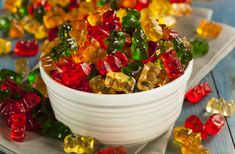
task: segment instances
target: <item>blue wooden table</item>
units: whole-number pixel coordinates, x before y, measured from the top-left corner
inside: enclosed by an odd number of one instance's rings
[[[199,104],[193,105],[190,104],[185,101],[182,112],[175,125],[183,125],[185,120],[189,115],[194,114],[200,117],[205,122],[209,115],[207,115],[205,111],[205,107],[208,101],[212,96],[217,98],[222,97],[226,99],[235,99],[235,48],[231,53],[216,66],[202,81],[206,81],[209,82],[213,90],[211,94],[201,102]],[[214,137],[210,137],[207,141],[203,141],[203,145],[211,151],[211,154],[235,154],[235,113],[234,115],[226,119],[226,123],[223,129],[219,134]],[[213,15],[212,20],[227,24],[235,27],[235,0],[193,0],[193,6],[197,6],[209,8],[213,9]],[[171,154],[176,153],[180,150],[173,144],[171,139],[168,144],[166,154]]]
[[[210,72],[202,81],[208,81],[212,87],[213,91],[210,96],[206,98],[200,103],[196,105],[191,105],[186,102],[184,103],[183,110],[181,114],[176,123],[176,125],[182,125],[187,117],[192,114],[195,114],[205,121],[208,116],[205,112],[205,107],[208,100],[212,96],[217,98],[222,97],[226,99],[235,99],[235,50],[233,50],[228,56],[217,65],[215,69]],[[207,140],[203,142],[203,145],[209,149],[212,154],[235,154],[235,148],[234,150],[235,145],[234,140],[235,142],[235,114],[231,117],[226,119],[226,124],[223,129],[218,135]],[[211,8],[214,11],[212,19],[216,21],[224,23],[235,27],[235,0],[193,0],[193,5],[196,6]],[[166,154],[173,154],[177,153],[178,149],[173,143],[172,145],[172,140],[170,140],[166,150]]]

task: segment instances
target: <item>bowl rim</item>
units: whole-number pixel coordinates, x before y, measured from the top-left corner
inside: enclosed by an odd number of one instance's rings
[[[150,90],[133,93],[125,94],[101,94],[85,92],[79,90],[73,89],[64,85],[63,85],[51,78],[52,77],[48,75],[45,70],[42,66],[41,59],[39,62],[39,66],[42,78],[46,85],[47,86],[50,88],[48,89],[54,89],[49,86],[48,86],[47,82],[50,82],[51,84],[55,84],[66,91],[74,93],[78,95],[81,95],[85,97],[91,97],[102,98],[113,99],[123,97],[132,97],[141,96],[145,96],[148,94],[154,94],[159,93],[166,90],[180,82],[185,79],[188,80],[190,77],[192,72],[193,64],[193,58],[188,64],[188,65],[183,75],[166,84],[163,86],[155,88]],[[46,78],[46,82],[44,78],[44,76]],[[186,77],[189,76],[188,78]]]

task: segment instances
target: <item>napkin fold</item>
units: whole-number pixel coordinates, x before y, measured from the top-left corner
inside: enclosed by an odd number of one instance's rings
[[[209,52],[205,56],[198,58],[194,59],[193,72],[189,82],[188,87],[194,86],[196,84],[210,71],[211,71],[216,64],[221,60],[234,48],[235,42],[235,29],[229,26],[222,24],[223,30],[219,37],[209,42],[210,46]],[[22,154],[32,154],[30,153],[39,154],[49,153],[52,154],[58,154],[63,153],[63,147],[61,142],[48,138],[43,137],[31,132],[27,133],[27,139],[24,143],[11,142],[6,138],[6,134],[9,134],[9,130],[3,121],[0,121],[0,150],[9,154],[13,154],[17,153]],[[212,15],[212,10],[203,8],[193,8],[193,12],[190,16],[179,18],[177,23],[176,30],[181,34],[191,38],[195,37],[195,33],[191,29],[196,29],[202,18],[210,20]],[[128,148],[128,154],[160,154],[165,153],[165,151],[167,144],[172,132],[173,126],[169,130],[160,137],[150,142],[143,144],[136,145]]]

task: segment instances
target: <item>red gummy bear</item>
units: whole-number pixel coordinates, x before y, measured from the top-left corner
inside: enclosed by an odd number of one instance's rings
[[[184,68],[178,58],[175,50],[169,50],[164,52],[163,52],[161,56],[161,60],[163,61],[164,67],[168,74],[170,80],[171,78],[171,80],[175,79],[184,74]]]
[[[26,121],[26,115],[24,114],[15,114],[11,115],[11,126],[10,139],[15,141],[20,142],[24,141],[25,137],[25,133]]]
[[[148,51],[149,58],[146,58],[148,59],[141,61],[146,64],[149,62],[155,62],[157,58],[156,54],[156,50],[159,48],[159,44],[155,42],[151,41],[148,41],[148,48],[149,46]]]
[[[191,89],[187,92],[185,96],[186,98],[189,102],[194,104],[199,102],[203,97],[205,97],[212,91],[210,86],[208,82],[203,82],[205,83],[201,83],[195,87]]]
[[[140,11],[144,8],[148,7],[150,0],[137,0],[135,7],[135,10],[136,8],[139,12]]]
[[[55,40],[58,36],[58,30],[59,32],[58,27],[55,27],[48,30],[48,40],[51,41]]]
[[[208,136],[207,132],[206,132],[204,124],[202,122],[196,115],[193,114],[187,118],[184,124],[185,128],[189,128],[193,130],[192,131],[195,133],[200,133],[202,138],[202,139],[206,139]]]
[[[16,45],[14,49],[14,53],[20,56],[29,57],[35,56],[38,52],[39,51],[39,47],[37,41],[33,40],[33,41],[28,40],[26,41],[18,41],[16,44]]]
[[[113,55],[108,55],[106,59],[105,60],[99,59],[97,63],[97,67],[101,75],[105,75],[109,72],[119,72],[121,68],[127,65],[128,64],[128,60],[124,53],[123,53],[119,51],[118,51]]]
[[[213,114],[207,121],[205,125],[205,128],[208,134],[212,135],[216,135],[222,128],[224,126],[225,120],[225,119],[222,115],[218,114]]]
[[[105,49],[109,48],[108,47],[104,41],[108,38],[112,30],[121,30],[121,24],[118,17],[116,17],[116,12],[112,10],[107,10],[102,16],[102,22],[98,25],[94,26],[88,25],[88,31],[89,35],[96,39],[99,43],[101,47],[101,48]]]
[[[13,98],[8,99],[0,101],[0,114],[4,114],[5,116],[9,116],[13,114],[22,113],[26,113],[32,110],[35,106],[41,102],[41,99],[37,94],[24,91],[17,85],[7,80],[2,83],[1,87],[4,87],[5,90],[7,90],[11,91],[12,95]],[[8,89],[5,89],[6,88]]]
[[[80,63],[78,64],[72,61],[73,60],[68,60],[67,62],[63,63],[58,63],[57,70],[55,70],[52,74],[52,78],[57,81],[64,85],[65,85],[72,88],[77,89],[81,81],[85,79],[90,73],[91,71],[91,67],[89,64],[85,63]]]
[[[108,148],[107,146],[107,149],[100,150],[96,153],[99,154],[127,154],[127,153],[123,146],[119,146],[115,148],[113,146],[109,146]]]
[[[170,3],[190,3],[192,1],[190,0],[170,0]]]

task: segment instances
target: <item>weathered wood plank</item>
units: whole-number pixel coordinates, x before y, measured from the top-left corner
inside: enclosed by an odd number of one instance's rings
[[[205,107],[211,96],[216,97],[218,96],[216,91],[214,83],[211,74],[208,75],[201,81],[205,81],[209,82],[213,90],[213,91],[209,96],[204,99],[199,103],[194,105],[191,104],[186,101],[184,103],[182,112],[180,116],[177,120],[175,125],[177,126],[179,125],[183,125],[186,118],[192,114],[194,114],[201,118],[204,123],[209,116],[205,111]],[[214,137],[211,137],[207,140],[203,141],[203,145],[210,150],[212,154],[221,154],[223,153],[230,154],[234,153],[234,149],[232,139],[230,135],[229,130],[227,124],[226,124],[219,134]],[[169,142],[167,149],[166,154],[176,153],[177,149],[172,143],[172,138]]]
[[[233,52],[226,57],[222,62],[217,65],[217,66],[213,71],[214,80],[215,80],[217,87],[218,92],[220,97],[222,97],[226,99],[231,99],[235,100],[235,50],[233,50]],[[227,118],[228,123],[230,130],[231,135],[233,139],[233,144],[235,140],[235,115],[234,113],[231,117]],[[235,147],[235,144],[234,145]]]

